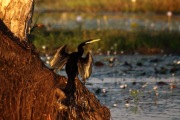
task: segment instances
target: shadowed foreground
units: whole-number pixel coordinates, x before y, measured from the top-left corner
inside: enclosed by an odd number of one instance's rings
[[[65,87],[67,79],[61,76],[55,74],[50,70],[46,67],[40,59],[38,53],[34,50],[33,46],[28,43],[24,42],[20,42],[18,38],[13,37],[12,33],[8,31],[8,30],[1,20],[0,23],[0,83],[0,119],[10,119],[14,120],[21,119],[36,119],[34,120],[43,119],[49,120],[74,119],[101,119],[106,120],[110,119],[110,113],[108,109],[104,106],[102,106],[92,93],[91,94],[85,86],[77,79],[75,81],[77,89],[74,94],[76,99],[72,99],[71,95],[69,96],[65,96],[66,93],[63,92],[63,88]]]

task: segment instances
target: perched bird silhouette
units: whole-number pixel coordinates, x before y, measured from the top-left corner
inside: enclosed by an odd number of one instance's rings
[[[69,54],[65,51],[66,47],[66,45],[61,46],[57,51],[54,56],[52,60],[50,62],[50,66],[55,69],[62,69],[62,68],[66,63],[65,69],[67,74],[68,80],[66,87],[70,86],[69,89],[71,86],[73,90],[74,84],[75,78],[80,74],[85,84],[87,78],[90,77],[90,76],[92,72],[92,66],[93,60],[92,55],[88,52],[85,58],[82,57],[82,56],[84,52],[83,46],[84,46],[91,43],[99,41],[101,39],[90,39],[78,45],[78,51],[73,53]]]

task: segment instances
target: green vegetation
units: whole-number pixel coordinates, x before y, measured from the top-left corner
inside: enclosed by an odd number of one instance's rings
[[[180,34],[179,32],[159,31],[135,31],[131,32],[118,30],[103,30],[99,31],[95,30],[81,30],[83,31],[75,30],[68,30],[50,31],[52,32],[44,31],[39,31],[37,30],[32,33],[32,35],[31,39],[38,50],[42,51],[42,47],[44,44],[47,48],[46,52],[50,53],[62,45],[67,44],[70,51],[73,51],[82,40],[86,40],[93,37],[94,38],[100,38],[102,41],[92,45],[88,46],[89,51],[90,50],[96,50],[96,52],[100,48],[102,53],[106,53],[107,50],[110,50],[117,45],[117,51],[119,54],[122,50],[126,53],[131,53],[138,52],[144,54],[157,54],[162,52],[163,51],[166,53],[180,53]]]
[[[68,11],[74,11],[93,12],[142,12],[146,13],[147,12],[162,13],[166,13],[167,11],[171,11],[174,13],[180,13],[180,0],[111,0],[113,1],[107,0],[59,0],[36,0],[36,7],[39,9],[50,9]],[[131,2],[134,1],[136,2]]]
[[[68,47],[69,51],[74,51],[78,44],[82,42],[82,40],[86,40],[90,38],[99,38],[103,40],[98,43],[88,46],[89,50],[95,50],[99,52],[105,53],[109,50],[114,51],[113,49],[117,49],[117,53],[121,53],[122,50],[125,53],[131,53],[138,52],[144,54],[158,54],[163,52],[168,53],[180,53],[180,35],[178,27],[177,27],[176,31],[167,30],[163,29],[156,31],[152,30],[148,30],[148,27],[142,29],[137,26],[140,22],[137,24],[132,24],[132,31],[115,29],[103,29],[99,30],[95,29],[87,29],[72,27],[71,29],[63,27],[64,24],[68,24],[77,18],[76,16],[80,14],[75,12],[84,12],[84,14],[80,13],[84,21],[87,20],[97,21],[92,24],[87,27],[95,26],[98,24],[98,20],[104,20],[103,22],[107,23],[107,18],[100,16],[96,16],[96,14],[86,14],[92,12],[96,13],[97,12],[122,12],[128,14],[123,18],[125,22],[129,16],[134,19],[138,19],[142,17],[147,18],[143,21],[147,21],[150,27],[150,24],[155,22],[156,24],[160,21],[166,22],[173,23],[173,27],[178,25],[178,21],[172,21],[179,18],[175,18],[174,15],[180,13],[180,0],[135,0],[137,2],[132,2],[133,0],[115,0],[111,1],[107,0],[62,0],[61,1],[55,0],[36,0],[35,7],[34,21],[42,22],[48,28],[49,25],[56,26],[56,24],[63,26],[55,30],[54,30],[53,26],[50,31],[42,30],[35,30],[32,34],[30,38],[39,51],[51,53],[60,46],[66,44],[71,47]],[[162,15],[159,15],[159,18],[153,17],[148,18],[144,13],[162,13]],[[170,11],[173,13],[173,17],[167,17],[166,12]],[[46,13],[49,10],[54,11],[46,14],[40,12],[41,10],[45,10]],[[118,14],[118,16],[113,16],[113,19],[117,20],[116,17],[122,17],[122,14]],[[42,46],[46,46],[46,50],[42,50]],[[126,22],[119,24],[122,27]],[[134,13],[138,15],[138,17],[133,16]],[[150,22],[148,22],[149,19],[154,19]],[[167,24],[159,24],[162,26]],[[112,19],[108,19],[109,22]],[[109,26],[113,24],[111,23],[112,24],[108,24]],[[67,15],[67,10],[69,12]],[[158,25],[154,27],[159,27]],[[144,14],[137,14],[142,13]]]

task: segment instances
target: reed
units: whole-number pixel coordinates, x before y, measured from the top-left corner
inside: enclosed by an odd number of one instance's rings
[[[88,50],[91,50],[96,51],[100,48],[102,53],[106,53],[107,50],[112,50],[117,44],[117,51],[119,54],[122,50],[125,53],[133,53],[138,52],[144,54],[154,54],[154,53],[158,54],[162,52],[165,53],[180,53],[180,47],[179,49],[180,41],[180,34],[179,32],[159,31],[131,31],[133,32],[118,30],[103,30],[99,31],[93,30],[83,30],[79,31],[78,29],[76,30],[69,30],[49,31],[34,32],[32,35],[31,39],[36,47],[39,51],[42,51],[42,46],[44,46],[45,45],[47,49],[46,52],[51,53],[55,51],[59,46],[66,44],[69,46],[69,51],[73,51],[76,50],[77,45],[83,41],[81,40],[86,40],[90,38],[100,38],[101,40],[102,41],[96,44],[93,44],[93,46],[88,46]]]

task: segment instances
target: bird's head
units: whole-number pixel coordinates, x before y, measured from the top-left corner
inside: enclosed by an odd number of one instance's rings
[[[101,40],[99,39],[90,39],[82,43],[78,46],[78,51],[83,51],[83,46],[84,46],[91,43],[96,42]]]

